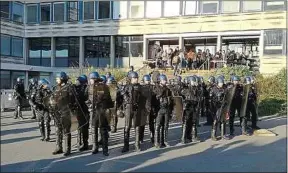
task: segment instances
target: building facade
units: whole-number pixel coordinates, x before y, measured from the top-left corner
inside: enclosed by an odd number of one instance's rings
[[[53,73],[63,70],[69,70],[69,67],[83,67],[87,66],[102,67],[115,67],[142,66],[142,62],[150,58],[151,49],[155,43],[160,44],[163,48],[177,46],[181,49],[187,48],[200,49],[208,49],[213,53],[219,50],[232,49],[239,52],[248,51],[253,52],[253,57],[258,59],[260,63],[259,69],[260,73],[274,73],[286,66],[287,38],[286,40],[287,0],[242,0],[228,1],[224,0],[212,1],[203,0],[193,1],[92,1],[31,1],[1,1],[1,89],[11,88],[18,76],[23,76],[27,86],[29,78],[35,77],[52,79]]]

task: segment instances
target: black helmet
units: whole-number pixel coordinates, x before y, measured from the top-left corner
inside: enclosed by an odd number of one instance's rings
[[[65,72],[61,72],[57,74],[56,77],[56,78],[60,78],[61,81],[67,81],[68,80],[68,76]]]

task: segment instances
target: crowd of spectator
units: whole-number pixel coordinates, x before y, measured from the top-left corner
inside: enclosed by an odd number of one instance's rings
[[[155,45],[154,51],[152,53],[152,59],[156,61],[156,66],[160,68],[164,68],[171,67],[175,72],[180,69],[186,68],[186,70],[208,69],[218,68],[225,66],[232,66],[236,64],[241,65],[247,65],[252,58],[252,51],[248,51],[240,53],[233,50],[226,50],[228,51],[222,50],[218,51],[214,54],[211,54],[209,49],[202,50],[198,48],[197,53],[194,48],[184,50],[180,49],[180,51],[178,46],[174,50],[171,48],[166,49],[168,50],[163,50],[161,46]]]

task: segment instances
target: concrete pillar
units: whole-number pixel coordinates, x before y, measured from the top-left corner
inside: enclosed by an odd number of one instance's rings
[[[215,51],[218,51],[222,49],[222,38],[220,34],[219,34],[217,38],[217,50]]]
[[[79,48],[79,67],[82,68],[84,64],[84,37],[82,36],[80,36],[79,41],[80,39]]]
[[[114,68],[115,66],[115,57],[116,59],[115,52],[115,36],[111,35],[113,36],[110,36],[110,68]]]
[[[146,39],[144,35],[143,40],[143,61],[148,60],[148,46],[149,42],[147,38]]]
[[[25,89],[28,89],[28,84],[29,78],[28,80],[29,74],[28,76],[28,71],[25,71],[25,79],[24,83]]]
[[[55,63],[56,51],[55,41],[55,37],[51,37],[51,67],[55,67]]]
[[[259,58],[262,58],[264,53],[264,30],[261,30],[259,41],[259,45],[258,49],[259,53]]]
[[[182,49],[183,51],[184,47],[184,40],[182,36],[179,36],[179,49]]]
[[[29,43],[27,38],[23,38],[23,56],[24,64],[26,64],[27,65],[29,61],[28,60],[28,55]]]

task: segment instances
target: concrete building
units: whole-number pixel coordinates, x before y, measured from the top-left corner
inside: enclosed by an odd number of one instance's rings
[[[18,76],[24,76],[26,85],[30,77],[47,78],[52,79],[54,72],[66,70],[70,67],[83,67],[90,65],[97,67],[115,67],[142,66],[142,61],[148,59],[153,45],[158,42],[163,48],[173,47],[200,49],[209,49],[212,53],[221,49],[223,50],[232,49],[239,52],[248,51],[253,52],[253,58],[260,59],[260,73],[274,73],[287,66],[285,56],[287,51],[286,36],[287,6],[287,0],[257,0],[253,1],[240,0],[230,1],[226,0],[210,1],[203,0],[193,1],[92,1],[27,1],[1,1],[1,89],[11,88]]]

